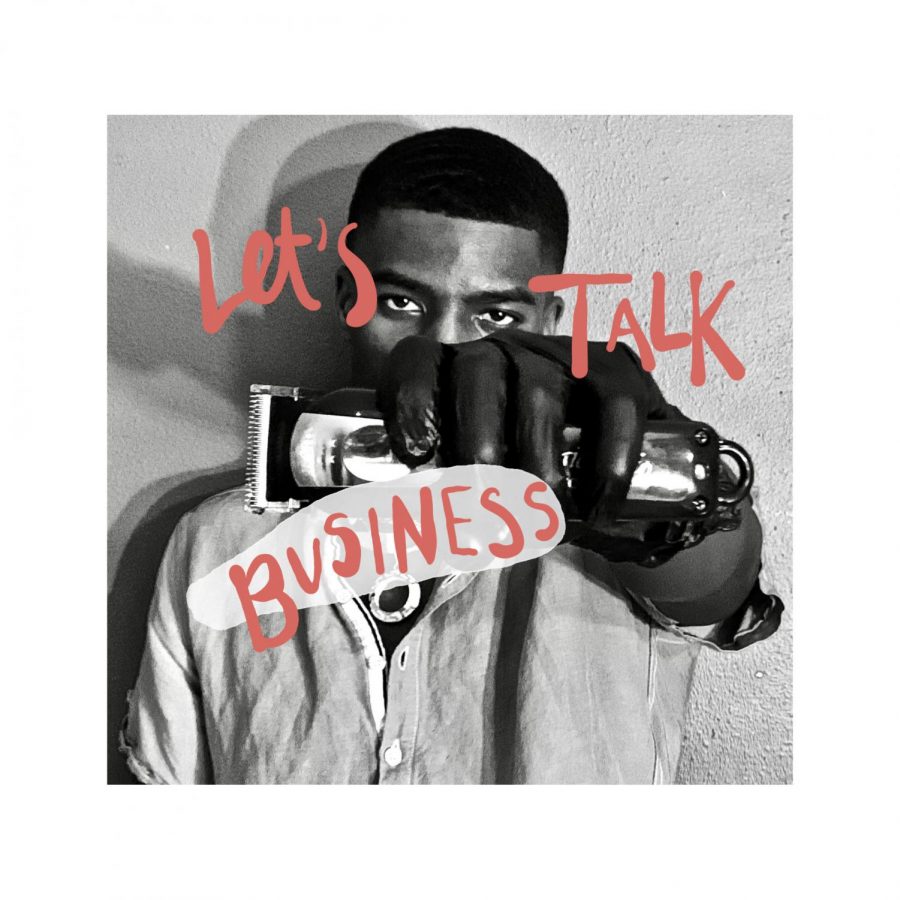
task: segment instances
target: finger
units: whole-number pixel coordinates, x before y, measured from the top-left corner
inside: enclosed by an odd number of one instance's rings
[[[479,340],[452,347],[450,351],[450,361],[446,369],[447,402],[443,405],[442,452],[445,462],[452,464],[480,464],[503,465],[506,455],[505,425],[507,402],[507,358],[501,348],[490,342]]]
[[[569,379],[565,370],[556,361],[529,352],[513,354],[512,358],[515,371],[514,381],[516,386],[515,452],[508,462],[537,476],[547,483],[562,501],[566,494],[562,467],[563,433],[568,397]]]
[[[391,351],[377,395],[377,405],[382,413],[392,450],[401,462],[414,467],[429,461],[435,453],[439,431],[439,373],[445,347],[430,338],[416,335],[403,339]]]
[[[583,493],[587,518],[594,528],[608,526],[613,522],[627,494],[633,473],[639,459],[646,422],[646,405],[640,395],[629,393],[609,393],[596,384],[588,382],[582,386],[589,406],[595,413],[582,420],[581,461],[580,487]]]

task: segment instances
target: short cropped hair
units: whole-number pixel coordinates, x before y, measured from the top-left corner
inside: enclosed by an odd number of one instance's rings
[[[379,153],[361,172],[350,206],[349,221],[360,223],[383,208],[416,209],[455,217],[516,226],[537,231],[561,271],[564,262],[568,236],[568,212],[565,196],[554,177],[535,159],[513,143],[496,135],[474,128],[444,128],[414,134],[395,142]]]

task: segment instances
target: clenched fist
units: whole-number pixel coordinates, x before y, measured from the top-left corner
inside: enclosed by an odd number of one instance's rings
[[[405,463],[413,467],[428,462],[437,450],[443,464],[497,464],[524,469],[545,480],[555,491],[568,515],[583,520],[587,531],[626,541],[646,536],[646,531],[614,522],[637,465],[647,420],[684,417],[666,402],[654,380],[641,367],[637,357],[623,344],[608,353],[605,344],[588,344],[588,373],[582,380],[573,377],[570,369],[571,339],[508,330],[465,344],[445,345],[420,335],[403,339],[392,351],[378,393],[378,405],[384,417],[394,453]],[[564,425],[581,428],[580,475],[573,494],[566,489],[562,460]],[[647,555],[647,546],[641,541],[619,558],[632,559]]]

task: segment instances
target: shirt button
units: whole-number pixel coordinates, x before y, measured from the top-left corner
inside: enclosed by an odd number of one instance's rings
[[[384,759],[387,765],[391,767],[397,766],[402,760],[402,752],[399,740],[394,740],[384,752]]]

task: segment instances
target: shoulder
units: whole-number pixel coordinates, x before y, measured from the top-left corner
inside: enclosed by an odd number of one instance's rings
[[[236,514],[244,512],[243,506],[245,493],[245,489],[241,486],[235,486],[208,497],[184,515],[182,521],[198,527],[206,523],[234,517]]]
[[[236,487],[209,497],[184,515],[178,523],[172,538],[171,550],[178,555],[189,559],[193,570],[210,570],[248,548],[267,534],[284,519],[286,514],[267,512],[255,514],[244,509],[244,487]]]

